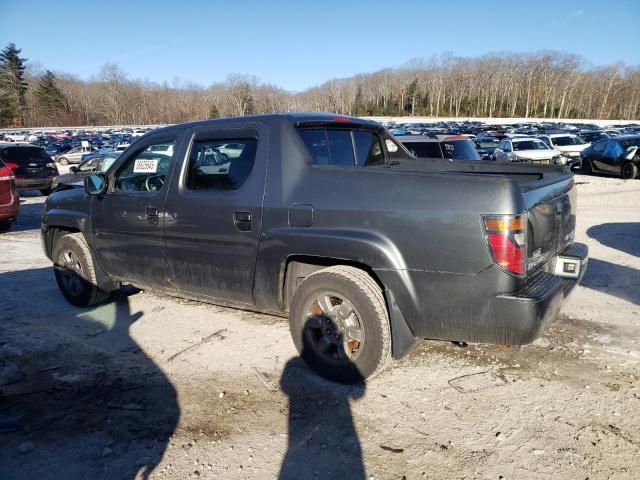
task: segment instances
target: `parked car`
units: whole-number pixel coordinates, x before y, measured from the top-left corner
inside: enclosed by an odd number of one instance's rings
[[[637,178],[640,167],[640,135],[622,135],[614,138],[599,140],[586,149],[582,151],[582,162],[583,170],[587,173],[603,173],[616,175],[626,179],[630,179]]]
[[[592,131],[582,131],[577,134],[586,142],[592,143],[602,139],[607,139],[612,137],[604,132],[600,130],[596,130]]]
[[[480,160],[481,158],[472,141],[463,136],[444,136],[427,137],[423,136],[409,136],[399,137],[398,139],[408,151],[417,158],[454,160]]]
[[[506,138],[501,141],[494,151],[494,157],[496,161],[503,162],[522,162],[544,164],[563,164],[563,158],[559,151],[549,146],[539,139],[531,137],[516,137],[514,138]]]
[[[26,142],[27,140],[28,134],[24,133],[19,133],[13,132],[15,133],[5,133],[4,136],[6,141],[11,142]]]
[[[487,137],[486,136],[477,138],[473,141],[477,151],[480,156],[482,160],[495,160],[494,156],[494,152],[497,147],[501,141],[497,138]]]
[[[0,233],[8,231],[13,223],[17,218],[19,213],[19,198],[15,184],[15,176],[12,170],[6,166],[4,162],[0,159]]]
[[[392,357],[403,357],[420,337],[517,345],[534,341],[543,326],[556,316],[565,298],[585,272],[588,249],[574,242],[577,195],[573,177],[561,166],[513,165],[530,175],[512,174],[491,162],[492,174],[441,172],[440,166],[414,158],[398,141],[376,122],[338,115],[293,113],[211,120],[162,128],[139,139],[105,172],[87,176],[83,187],[56,191],[47,200],[43,214],[42,245],[54,265],[55,278],[64,297],[74,305],[86,306],[105,301],[121,282],[143,285],[174,295],[288,317],[294,345],[309,365],[326,378],[345,383],[360,381],[381,371]],[[244,145],[225,170],[206,162],[208,153],[230,142]],[[172,156],[152,152],[154,146],[175,144]]]
[[[554,134],[538,135],[538,137],[550,147],[559,151],[566,160],[563,160],[563,164],[565,164],[572,168],[581,166],[581,152],[590,145],[577,135],[568,133],[566,134]]]
[[[60,175],[54,178],[51,189],[55,190],[62,185],[67,185],[82,181],[87,176],[93,173],[106,171],[114,162],[119,157],[120,153],[118,152],[98,154],[82,161],[78,166],[71,166],[69,173]]]
[[[56,157],[56,161],[61,165],[78,164],[81,160],[83,155],[87,153],[97,151],[97,148],[92,146],[86,147],[78,146],[61,154]]]
[[[53,180],[59,173],[55,164],[49,155],[48,156],[43,148],[26,144],[0,144],[0,159],[4,162],[5,166],[10,168],[13,172],[15,176],[15,182],[17,190],[31,190],[35,189],[40,190],[43,195],[47,195],[50,193]]]

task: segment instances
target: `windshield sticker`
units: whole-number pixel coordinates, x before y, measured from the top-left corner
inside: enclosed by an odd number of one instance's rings
[[[158,166],[158,159],[136,159],[134,165],[133,173],[156,173]]]

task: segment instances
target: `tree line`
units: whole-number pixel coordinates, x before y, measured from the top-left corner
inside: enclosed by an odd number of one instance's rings
[[[640,66],[628,66],[621,62],[607,66],[592,66],[581,56],[553,51],[523,54],[509,53],[494,53],[474,58],[457,57],[450,54],[435,55],[428,59],[415,59],[399,67],[329,81],[301,92],[289,92],[276,86],[263,83],[254,75],[232,73],[222,82],[205,87],[191,83],[155,83],[132,79],[116,64],[105,64],[93,78],[85,80],[64,72],[41,71],[31,68],[15,44],[9,44],[0,53],[0,127],[19,127],[93,125],[135,125],[175,123],[200,119],[286,111],[325,111],[362,116],[420,116],[633,119],[640,119]]]

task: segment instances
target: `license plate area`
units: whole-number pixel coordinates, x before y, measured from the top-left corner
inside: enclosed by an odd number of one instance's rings
[[[582,259],[574,257],[558,256],[556,259],[554,270],[554,275],[565,278],[579,278],[582,265]]]

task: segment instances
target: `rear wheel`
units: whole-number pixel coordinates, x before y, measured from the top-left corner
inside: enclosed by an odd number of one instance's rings
[[[635,179],[638,174],[638,168],[636,164],[632,162],[625,162],[622,167],[621,174],[622,178],[627,179]]]
[[[59,164],[65,166],[69,164],[69,160],[65,157],[62,157],[58,159]]]
[[[64,297],[75,306],[86,307],[106,301],[111,293],[103,290],[98,287],[92,255],[81,233],[72,233],[61,237],[54,246],[53,254],[55,277],[58,285]]]
[[[0,221],[0,233],[4,233],[8,231],[11,227],[13,222],[11,221]]]
[[[290,307],[290,330],[296,348],[307,364],[320,375],[330,380],[348,384],[359,383],[378,374],[389,363],[391,356],[391,339],[388,315],[382,291],[373,279],[364,271],[350,266],[334,266],[316,272],[308,276],[295,290]]]

